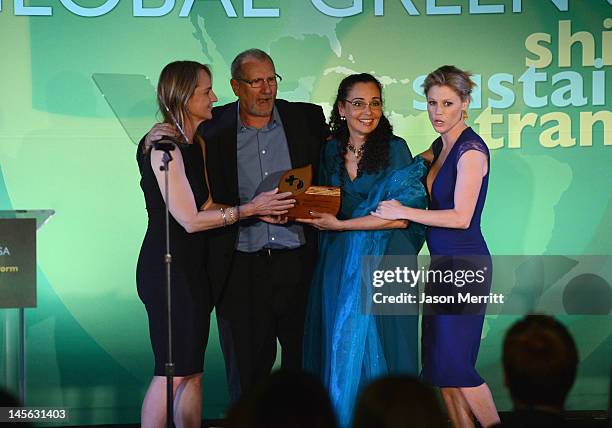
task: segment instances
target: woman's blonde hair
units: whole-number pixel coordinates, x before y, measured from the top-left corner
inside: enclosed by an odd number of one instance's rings
[[[174,118],[182,130],[184,128],[188,113],[187,103],[197,87],[199,71],[204,70],[210,78],[211,72],[208,66],[194,61],[176,61],[166,65],[160,74],[157,90],[159,109],[166,123],[174,124]]]
[[[452,65],[445,65],[428,74],[422,86],[426,97],[428,92],[433,86],[447,86],[455,91],[462,100],[465,101],[470,98],[472,90],[476,85],[471,78],[472,74],[470,72],[464,71]]]

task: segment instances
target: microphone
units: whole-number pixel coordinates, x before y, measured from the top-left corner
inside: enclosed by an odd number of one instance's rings
[[[163,165],[158,168],[162,171],[166,171],[168,168],[168,164],[174,159],[170,153],[170,152],[175,150],[177,142],[171,137],[167,136],[163,136],[162,139],[152,143],[152,147],[156,150],[163,151],[162,159]]]
[[[166,152],[174,151],[176,147],[177,141],[173,139],[174,138],[168,136],[164,136],[159,140],[155,142],[153,142],[153,149],[158,150]]]

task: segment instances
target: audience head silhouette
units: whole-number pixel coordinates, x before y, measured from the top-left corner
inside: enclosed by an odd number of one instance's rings
[[[337,422],[327,392],[317,378],[306,373],[297,371],[277,371],[269,376],[265,381],[239,400],[235,406],[229,411],[226,427],[231,428],[337,428]]]
[[[408,376],[393,376],[379,379],[369,384],[360,395],[355,411],[353,428],[391,428],[414,427],[443,428],[447,426],[446,420],[442,415],[439,404],[433,391],[428,387],[422,384],[418,380]]]
[[[527,407],[532,408],[540,406],[559,410],[563,409],[566,397],[575,380],[578,362],[578,353],[574,341],[566,328],[552,317],[543,315],[529,315],[513,325],[506,334],[503,347],[503,364],[506,384],[509,389],[515,408]]]

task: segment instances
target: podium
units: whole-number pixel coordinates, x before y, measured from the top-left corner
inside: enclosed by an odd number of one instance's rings
[[[36,231],[44,225],[56,211],[50,209],[42,210],[0,210],[0,308],[17,308],[19,313],[18,354],[19,397],[21,404],[25,405],[26,394],[25,385],[26,378],[25,355],[25,308],[37,307],[36,290]],[[6,358],[9,358],[9,347],[7,339],[5,349]]]

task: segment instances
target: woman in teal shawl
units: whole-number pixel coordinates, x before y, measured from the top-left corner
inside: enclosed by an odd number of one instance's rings
[[[371,287],[362,285],[362,275],[369,277],[384,255],[411,255],[413,265],[424,240],[424,228],[420,224],[397,221],[384,221],[369,214],[385,199],[399,199],[405,205],[422,208],[426,207],[426,193],[419,179],[426,173],[422,161],[414,161],[405,141],[393,135],[390,123],[383,114],[382,86],[374,76],[365,73],[346,77],[340,84],[331,117],[332,139],[323,148],[319,184],[342,187],[342,205],[338,217],[322,213],[312,213],[313,218],[299,220],[321,229],[319,256],[312,283],[307,311],[304,350],[304,368],[319,376],[328,389],[341,426],[348,427],[359,388],[375,378],[392,373],[417,375],[418,363],[417,333],[418,315],[373,315],[363,304],[371,301]]]

